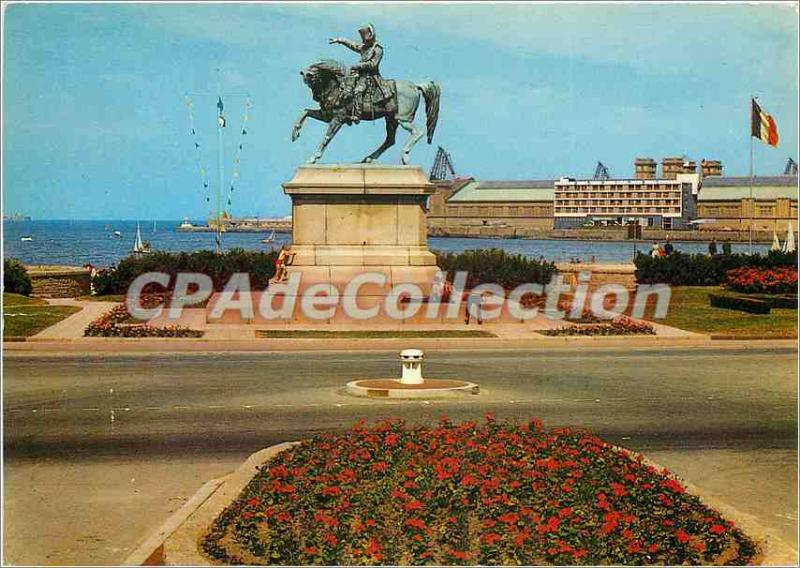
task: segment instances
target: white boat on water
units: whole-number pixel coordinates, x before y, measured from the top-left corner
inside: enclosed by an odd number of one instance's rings
[[[20,238],[21,242],[29,242],[33,241],[33,238],[30,236],[23,236]]]
[[[275,240],[275,236],[276,234],[274,229],[269,236],[261,240],[262,243],[267,244],[273,243]]]
[[[149,254],[151,251],[149,242],[142,241],[139,223],[137,223],[136,235],[132,252],[134,255]]]
[[[114,230],[111,235],[113,237],[118,237],[116,238],[122,237],[122,235],[121,231],[117,230]]]
[[[192,223],[189,221],[188,217],[184,217],[183,221],[179,226],[180,229],[190,229],[194,227]]]

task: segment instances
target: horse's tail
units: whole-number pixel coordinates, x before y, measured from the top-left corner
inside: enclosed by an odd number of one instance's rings
[[[422,93],[425,100],[426,112],[427,141],[429,145],[432,141],[438,119],[440,96],[441,92],[440,87],[432,81],[428,81],[417,86]]]

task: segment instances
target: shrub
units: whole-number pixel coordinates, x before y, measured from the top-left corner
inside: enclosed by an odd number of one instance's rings
[[[265,565],[629,565],[748,564],[756,553],[755,544],[730,522],[689,492],[671,475],[623,449],[612,446],[587,431],[562,428],[546,431],[536,418],[525,424],[499,423],[487,414],[485,423],[454,424],[443,418],[437,428],[406,428],[402,421],[386,421],[369,429],[362,421],[352,431],[339,435],[323,434],[279,453],[258,472],[230,506],[221,513],[199,545],[217,563]]]
[[[653,257],[639,252],[634,260],[636,267],[636,282],[646,284],[661,283],[690,286],[712,286],[724,283],[726,274],[730,270],[745,267],[775,268],[780,267],[797,267],[798,258],[795,253],[783,253],[776,251],[771,251],[765,255],[725,254],[710,256],[702,254],[688,254],[677,252],[665,257]]]
[[[221,290],[235,272],[249,273],[252,290],[262,290],[266,288],[269,280],[274,274],[277,251],[246,251],[240,248],[235,248],[220,254],[210,251],[182,252],[176,253],[157,251],[147,255],[137,256],[131,255],[108,269],[99,271],[93,280],[94,287],[98,294],[125,294],[132,281],[140,275],[149,272],[162,272],[170,275],[170,290],[174,285],[176,275],[181,272],[190,272],[206,274],[212,279],[214,290]],[[154,285],[144,291],[153,292],[159,287]]]
[[[29,296],[32,291],[32,285],[31,280],[24,265],[18,259],[4,259],[3,288],[4,292],[13,293]]]
[[[794,268],[740,268],[726,272],[726,288],[740,292],[748,293],[781,294],[797,292],[798,274]]]
[[[735,310],[755,314],[769,314],[771,309],[769,303],[765,301],[746,297],[721,294],[709,294],[709,304],[713,307]]]
[[[532,283],[547,284],[556,270],[555,264],[541,259],[533,259],[520,254],[511,254],[499,249],[483,249],[469,250],[459,253],[435,251],[438,266],[447,273],[448,281],[452,282],[455,272],[464,271],[468,273],[467,288],[472,288],[480,284],[489,283],[495,283],[501,285],[505,290],[510,290],[524,283]]]

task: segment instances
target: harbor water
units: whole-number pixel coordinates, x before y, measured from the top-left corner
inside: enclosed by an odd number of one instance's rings
[[[4,221],[3,247],[5,257],[15,257],[27,264],[81,265],[89,263],[99,267],[112,265],[129,254],[133,245],[136,231],[136,221],[57,221],[35,220],[31,221]],[[576,258],[586,262],[593,256],[597,262],[630,262],[636,250],[647,252],[651,246],[650,242],[613,241],[545,240],[429,237],[429,247],[433,250],[450,251],[454,252],[482,248],[500,248],[508,252],[543,258],[556,262],[566,262]],[[149,241],[153,250],[174,251],[214,250],[215,234],[208,232],[179,232],[175,229],[181,222],[177,221],[157,221],[154,229],[152,221],[140,222],[142,240]],[[223,238],[223,249],[238,247],[250,250],[264,250],[290,243],[290,234],[276,233],[273,243],[265,244],[261,242],[268,233],[224,233]],[[689,253],[707,253],[707,242],[687,243],[675,243],[676,250]],[[732,243],[733,252],[748,252],[749,246],[745,243]],[[754,252],[766,252],[770,246],[766,244],[753,244]],[[115,230],[122,236],[114,236]],[[23,236],[32,239],[22,241]]]

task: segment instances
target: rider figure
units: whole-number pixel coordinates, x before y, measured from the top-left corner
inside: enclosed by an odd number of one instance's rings
[[[350,118],[351,122],[356,123],[360,122],[363,106],[363,99],[365,92],[369,89],[381,91],[379,65],[383,55],[383,48],[376,40],[374,27],[371,23],[358,30],[362,43],[357,43],[347,39],[339,38],[333,38],[329,39],[329,44],[340,44],[360,54],[360,62],[350,67],[351,75],[345,83],[345,96],[353,99],[352,113]],[[383,98],[382,92],[379,98]]]

